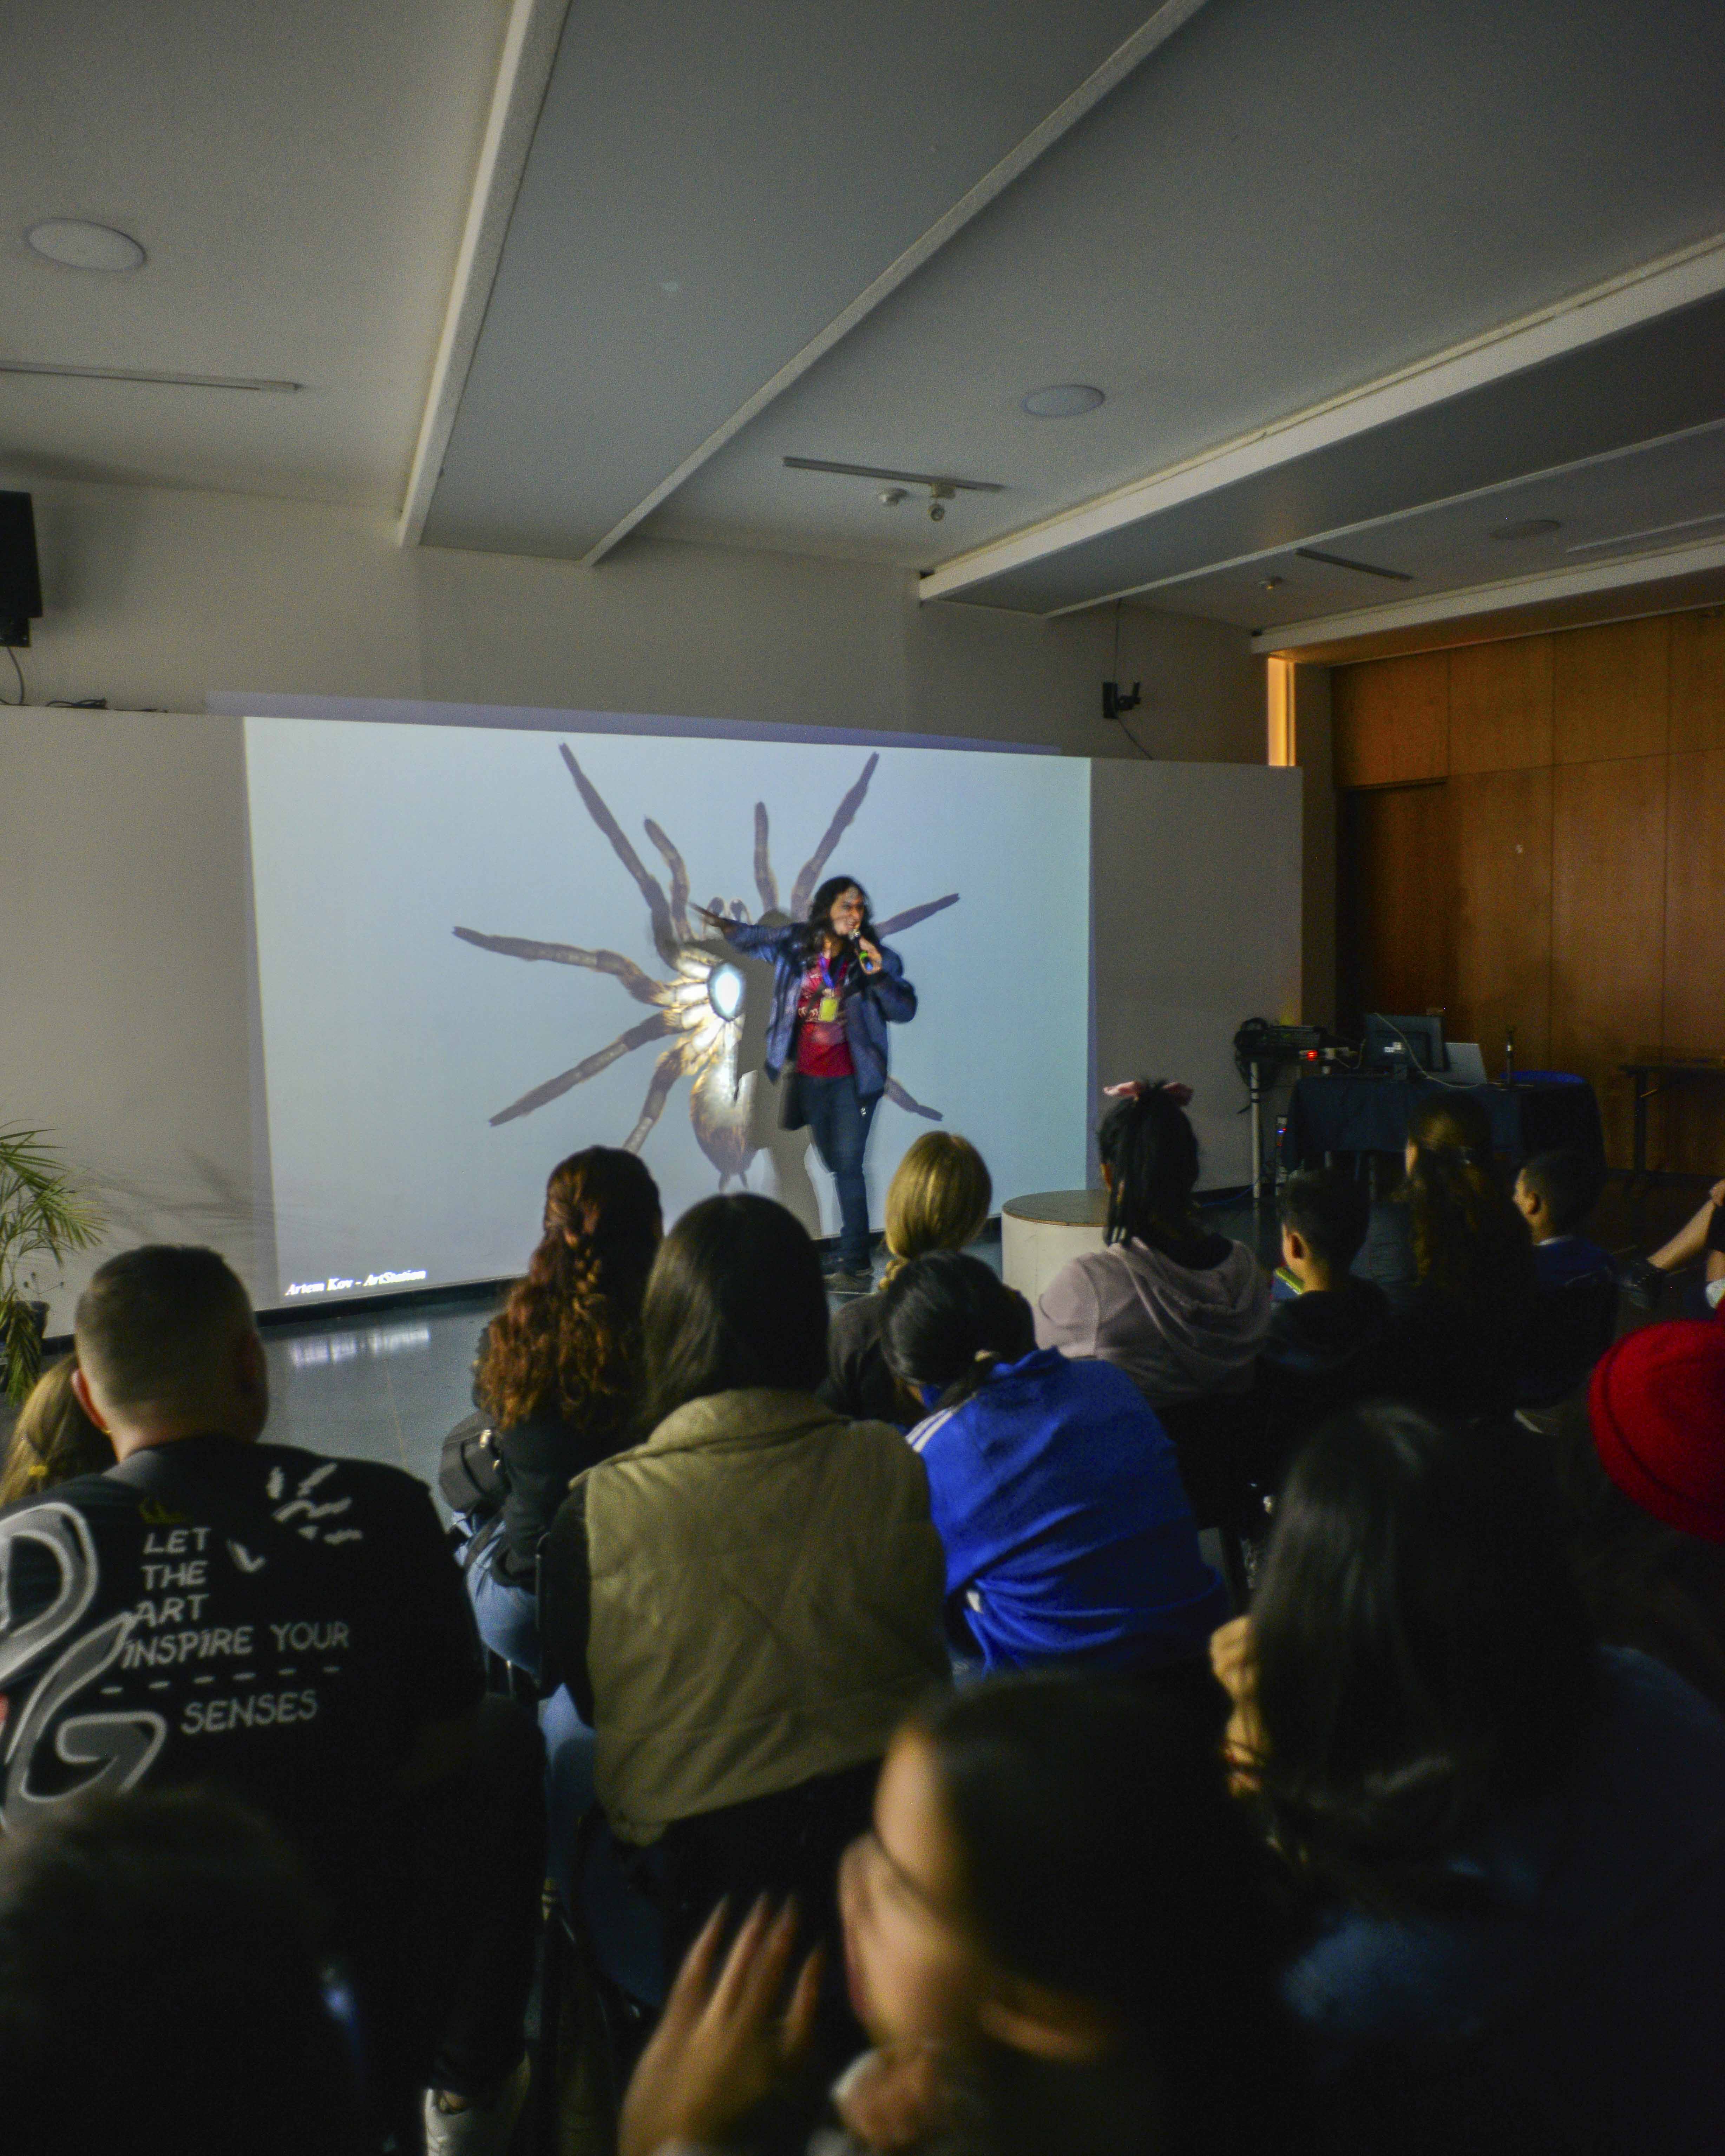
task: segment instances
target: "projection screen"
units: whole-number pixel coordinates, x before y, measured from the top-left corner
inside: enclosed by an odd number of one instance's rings
[[[1084,1183],[1090,1026],[1090,764],[1078,758],[932,747],[251,717],[244,724],[253,901],[278,1296],[288,1303],[512,1276],[536,1238],[547,1172],[583,1146],[634,1144],[660,1185],[667,1219],[721,1187],[778,1196],[819,1235],[837,1232],[833,1184],[761,1073],[770,971],[732,957],[689,907],[709,904],[750,920],[783,920],[824,873],[858,879],[886,932],[920,999],[915,1020],[891,1029],[895,1094],[880,1110],[868,1154],[872,1219],[903,1149],[924,1129],[957,1129],[981,1147],[1001,1194]]]

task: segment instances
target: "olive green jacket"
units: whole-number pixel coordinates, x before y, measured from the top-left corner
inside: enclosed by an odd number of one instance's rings
[[[564,1681],[596,1732],[596,1790],[615,1833],[638,1844],[654,1840],[671,1821],[773,1793],[879,1756],[904,1714],[948,1679],[942,1622],[944,1563],[921,1460],[889,1424],[845,1421],[809,1394],[743,1389],[695,1400],[668,1417],[642,1445],[578,1476],[541,1555],[541,1590],[547,1676]]]

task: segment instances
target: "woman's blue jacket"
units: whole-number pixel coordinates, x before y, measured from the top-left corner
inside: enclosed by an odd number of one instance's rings
[[[853,973],[842,1003],[847,1040],[855,1068],[859,1096],[866,1101],[885,1091],[888,1070],[887,1024],[907,1022],[916,1015],[918,998],[896,952],[881,945],[882,972],[871,977]],[[770,960],[774,968],[773,1006],[767,1032],[765,1068],[774,1081],[793,1054],[798,991],[809,963],[804,952],[805,926],[799,923],[775,926],[726,923],[723,932],[728,942],[739,952]]]

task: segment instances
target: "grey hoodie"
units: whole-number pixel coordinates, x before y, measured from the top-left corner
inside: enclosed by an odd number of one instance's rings
[[[1035,1333],[1039,1346],[1057,1348],[1070,1357],[1099,1358],[1121,1368],[1154,1405],[1246,1390],[1269,1324],[1271,1306],[1270,1281],[1246,1245],[1231,1241],[1221,1262],[1207,1269],[1189,1269],[1135,1240],[1075,1256],[1050,1281],[1036,1306]]]

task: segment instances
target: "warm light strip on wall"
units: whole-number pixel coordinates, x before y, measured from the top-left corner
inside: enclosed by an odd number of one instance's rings
[[[1296,762],[1295,710],[1295,661],[1273,655],[1266,662],[1268,721],[1267,733],[1267,762],[1273,767],[1290,767]]]

